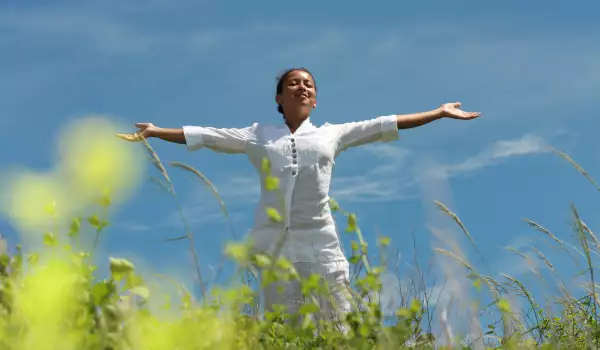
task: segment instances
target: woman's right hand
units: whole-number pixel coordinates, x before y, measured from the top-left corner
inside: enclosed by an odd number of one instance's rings
[[[158,129],[154,124],[150,123],[136,123],[135,126],[139,129],[137,133],[145,138],[149,138],[155,136],[155,131],[159,130]]]

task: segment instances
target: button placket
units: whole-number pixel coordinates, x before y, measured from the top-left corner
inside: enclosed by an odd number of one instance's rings
[[[296,248],[294,243],[293,232],[291,232],[289,218],[291,214],[291,203],[298,171],[298,167],[297,162],[298,153],[296,145],[296,141],[294,137],[290,137],[292,159],[291,172],[291,181],[290,185],[286,194],[286,218],[285,229],[288,235],[288,253],[291,259],[296,259]]]
[[[297,176],[298,171],[297,166],[297,151],[295,139],[292,137],[291,139],[290,137],[292,151],[291,149],[292,155],[292,171],[291,173],[293,177]]]

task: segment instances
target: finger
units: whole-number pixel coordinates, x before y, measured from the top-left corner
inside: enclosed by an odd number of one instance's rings
[[[481,116],[481,113],[477,112],[468,112],[470,113],[466,113],[466,119],[473,119],[477,118]]]
[[[136,123],[135,126],[137,128],[144,128],[148,126],[148,123]]]
[[[127,141],[134,142],[140,141],[144,138],[142,136],[136,133],[132,134],[116,134],[116,136],[122,139]]]
[[[453,106],[456,108],[460,108],[461,106],[461,102],[455,102],[454,104],[453,102]]]

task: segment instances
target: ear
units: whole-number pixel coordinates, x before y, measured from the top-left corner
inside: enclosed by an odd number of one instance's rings
[[[281,104],[281,99],[280,95],[276,95],[275,100],[277,104]]]
[[[316,99],[313,105],[313,109],[316,109],[317,105]]]

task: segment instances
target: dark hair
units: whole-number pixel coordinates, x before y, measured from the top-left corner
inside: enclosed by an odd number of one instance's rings
[[[278,95],[282,93],[283,87],[283,83],[289,74],[295,71],[302,71],[307,73],[312,77],[314,84],[315,90],[316,92],[317,88],[316,82],[313,75],[308,69],[300,67],[301,68],[291,68],[284,71],[278,78],[278,82],[276,88],[276,94]],[[277,104],[277,111],[283,115],[284,113],[282,106],[279,104]]]

